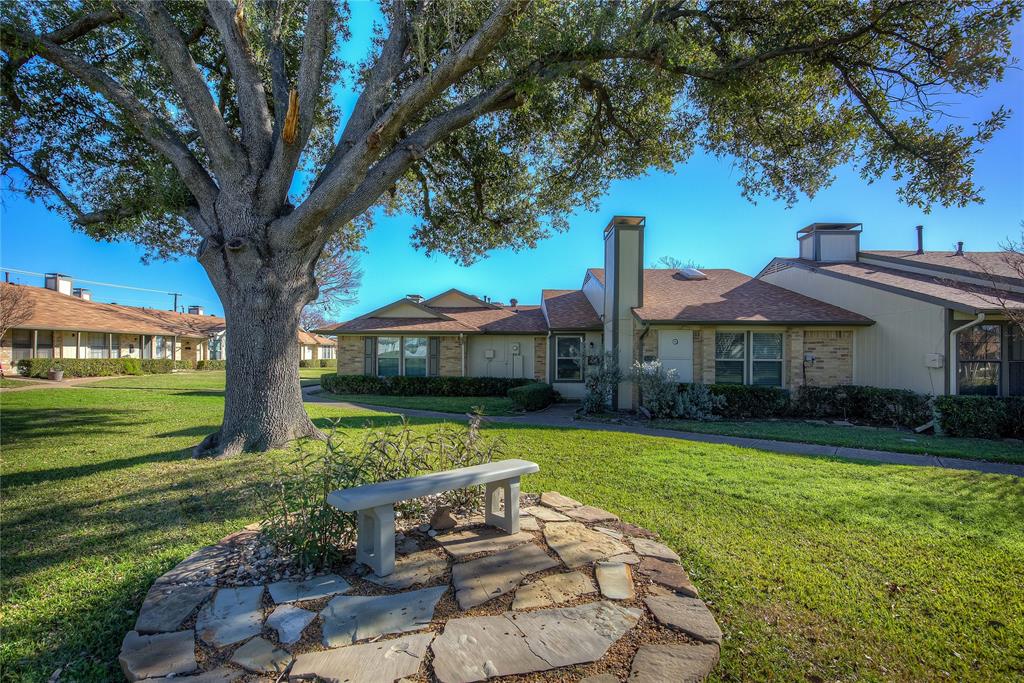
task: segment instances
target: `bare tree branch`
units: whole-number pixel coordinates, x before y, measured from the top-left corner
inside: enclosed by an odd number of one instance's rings
[[[34,309],[34,305],[25,286],[3,283],[0,286],[0,337],[4,336],[8,330],[20,327],[31,319]]]

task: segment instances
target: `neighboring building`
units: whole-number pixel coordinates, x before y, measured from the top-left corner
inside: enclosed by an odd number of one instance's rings
[[[1024,309],[1024,279],[1007,263],[1005,252],[964,252],[961,243],[956,251],[925,252],[922,231],[919,227],[917,251],[860,251],[861,224],[817,223],[798,231],[799,258],[776,258],[758,275],[759,280],[814,297],[871,318],[876,324],[857,333],[854,351],[854,384],[907,389],[932,394],[1024,395],[1024,333],[1007,319],[1004,307]]]
[[[503,305],[453,289],[427,300],[413,294],[367,314],[318,332],[338,336],[338,372],[342,374],[529,377],[549,382],[566,397],[583,397],[585,373],[599,365],[603,352],[613,352],[627,375],[634,361],[658,359],[678,373],[679,381],[795,387],[805,384],[842,384],[854,381],[853,342],[856,331],[873,323],[870,318],[730,270],[644,269],[643,238],[645,219],[617,216],[605,227],[605,267],[588,269],[579,290],[542,290],[540,306]],[[614,407],[628,410],[636,404],[633,383],[624,380],[613,400]]]
[[[72,287],[71,278],[57,274],[46,275],[46,286],[42,288],[25,285],[4,284],[0,287],[19,287],[26,291],[30,315],[26,321],[6,332],[0,342],[0,360],[7,367],[27,358],[114,358],[169,359],[193,361],[227,359],[226,322],[220,316],[204,315],[201,307],[191,306],[187,313],[95,302],[88,290]],[[299,330],[302,359],[335,358],[335,345],[332,340]]]

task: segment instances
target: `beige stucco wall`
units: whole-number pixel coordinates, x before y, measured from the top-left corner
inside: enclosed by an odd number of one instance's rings
[[[931,353],[946,354],[946,308],[902,295],[794,267],[766,275],[762,278],[766,281],[859,313],[875,321],[874,325],[857,329],[852,340],[853,384],[908,389],[922,393],[943,393],[945,389],[945,368],[925,368],[925,356]]]

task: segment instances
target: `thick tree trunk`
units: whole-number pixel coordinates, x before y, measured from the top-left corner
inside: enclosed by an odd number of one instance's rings
[[[224,305],[227,327],[226,342],[227,376],[223,423],[220,429],[206,438],[195,450],[195,455],[229,455],[244,451],[260,451],[282,447],[294,439],[305,437],[323,438],[321,432],[313,425],[304,408],[298,373],[299,359],[298,329],[301,311],[306,304],[315,298],[317,290],[312,275],[312,265],[306,256],[292,252],[276,252],[266,243],[258,244],[248,237],[228,239],[225,245],[204,246],[199,256]]]

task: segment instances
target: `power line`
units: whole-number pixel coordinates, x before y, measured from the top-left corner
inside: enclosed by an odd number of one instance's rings
[[[191,296],[180,293],[170,292],[163,290],[152,289],[90,280],[71,275],[67,275],[75,281],[94,285],[154,293],[175,296]],[[19,269],[0,266],[0,270],[21,274],[45,277],[45,273],[36,272]]]

